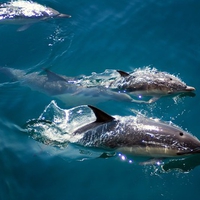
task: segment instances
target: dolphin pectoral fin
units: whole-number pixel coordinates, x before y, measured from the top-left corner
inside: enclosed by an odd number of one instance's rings
[[[161,165],[162,163],[163,158],[155,158],[142,162],[140,162],[139,165],[144,165],[142,166],[147,165]]]
[[[129,73],[119,70],[116,71],[123,77],[126,77],[130,75]]]
[[[152,98],[146,101],[142,100],[137,100],[132,98],[131,102],[140,103],[150,104],[156,101],[161,97],[159,96],[153,96]]]
[[[115,118],[111,116],[99,109],[93,106],[89,105],[88,104],[89,109],[90,107],[94,113],[96,117],[96,121],[94,122],[104,122],[102,123],[113,121]]]
[[[159,96],[155,96],[153,97],[149,100],[148,101],[140,100],[136,100],[132,98],[131,102],[140,103],[144,103],[149,104],[153,103],[159,99],[161,97]]]
[[[18,32],[24,31],[30,27],[32,25],[30,24],[26,24],[17,29]]]
[[[148,104],[152,103],[151,100],[151,99],[147,101],[141,100],[137,100],[132,98],[131,102],[138,103],[143,103]]]
[[[154,102],[158,100],[160,97],[161,96],[155,96],[151,98],[148,102],[149,104]]]
[[[148,101],[138,100],[132,98],[131,102],[138,103],[148,103]]]

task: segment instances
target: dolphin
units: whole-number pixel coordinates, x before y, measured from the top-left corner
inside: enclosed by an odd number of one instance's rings
[[[26,71],[5,67],[0,67],[0,74],[3,74],[12,79],[12,81],[17,81],[21,83],[21,85],[29,87],[33,90],[41,92],[50,96],[58,99],[65,103],[68,106],[74,106],[82,104],[95,104],[109,100],[126,101],[131,103],[131,97],[125,93],[120,93],[113,91],[101,86],[92,86],[88,87],[88,86],[82,83],[82,79],[78,78],[68,77],[56,74],[47,69],[44,69],[46,75],[42,75],[38,72],[28,73],[24,72]]]
[[[44,20],[58,18],[70,18],[71,16],[69,15],[60,13],[52,8],[44,6],[34,2],[30,1],[18,0],[20,1],[13,1],[6,3],[1,4],[0,7],[0,23],[3,24],[22,24],[23,26],[18,29],[18,31],[22,31],[27,29],[31,24]]]
[[[131,95],[139,97],[137,98],[148,97],[146,96],[151,97],[148,101],[138,100],[132,100],[139,103],[152,103],[156,101],[161,97],[163,96],[174,95],[193,92],[195,89],[194,87],[186,85],[181,79],[177,77],[166,72],[161,72],[154,68],[152,69],[148,67],[144,68],[146,69],[136,69],[133,73],[129,73],[119,70],[117,70],[118,72],[121,76],[117,79],[110,83],[109,87],[119,91],[122,91],[130,94]]]
[[[72,133],[72,137],[78,138],[75,143],[82,145],[86,147],[90,147],[101,148],[109,150],[119,151],[122,153],[130,154],[140,156],[159,158],[172,157],[177,157],[200,153],[200,141],[194,136],[175,125],[166,123],[161,121],[147,118],[142,115],[134,116],[118,117],[114,117],[95,107],[89,105],[96,117],[95,121],[79,128]]]

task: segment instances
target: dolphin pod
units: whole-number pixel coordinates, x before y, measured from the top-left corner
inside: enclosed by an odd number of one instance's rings
[[[0,67],[0,73],[6,75],[14,80],[18,81],[24,85],[30,87],[31,89],[39,91],[52,96],[59,99],[68,105],[79,105],[80,100],[84,104],[94,104],[105,101],[110,100],[125,101],[129,102],[144,103],[152,103],[164,96],[184,94],[189,94],[193,92],[195,88],[187,85],[177,77],[166,72],[158,72],[155,68],[151,69],[147,67],[143,69],[136,69],[133,73],[127,74],[129,73],[120,70],[114,71],[115,73],[112,78],[106,77],[96,80],[95,81],[95,77],[90,76],[86,77],[69,77],[57,74],[47,69],[44,70],[46,74],[41,76],[38,72],[32,73],[27,73],[24,71],[11,68],[4,67]],[[149,100],[145,100],[146,97]]]
[[[0,23],[3,24],[19,24],[24,25],[17,30],[19,31],[23,31],[27,29],[31,24],[44,20],[50,19],[61,18],[70,18],[71,16],[69,15],[60,13],[52,8],[44,6],[34,2],[30,1],[18,0],[20,1],[13,1],[6,3],[1,4],[0,7]]]
[[[130,73],[119,70],[115,71],[118,73],[114,78],[99,81],[90,81],[88,85],[89,78],[83,79],[76,77],[68,77],[54,73],[49,70],[45,69],[45,76],[38,73],[26,73],[25,71],[4,67],[0,67],[0,73],[5,74],[15,80],[32,89],[37,90],[57,98],[65,102],[68,106],[71,104],[78,105],[80,101],[84,104],[96,103],[99,101],[115,100],[142,103],[152,103],[156,101],[161,97],[170,95],[187,94],[193,92],[195,88],[186,84],[179,78],[166,72],[161,72],[155,69],[151,69],[147,67],[143,69],[137,69]],[[189,133],[174,125],[147,118],[141,115],[135,116],[115,118],[93,106],[89,106],[93,111],[96,117],[95,121],[79,128],[72,133],[72,137],[77,138],[76,143],[87,147],[93,147],[119,151],[135,155],[155,157],[176,157],[200,153],[200,141]],[[0,5],[0,24],[22,24],[18,31],[26,30],[30,25],[43,20],[58,18],[70,18],[70,15],[60,13],[58,11],[31,1],[27,1],[20,0],[6,3]],[[148,96],[149,100],[143,100]]]

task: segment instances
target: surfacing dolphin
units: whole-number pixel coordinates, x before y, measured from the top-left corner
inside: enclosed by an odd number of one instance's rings
[[[22,31],[27,29],[31,24],[44,20],[56,18],[70,18],[71,16],[69,15],[60,13],[52,8],[41,5],[32,1],[26,1],[20,0],[18,1],[13,1],[6,3],[0,5],[0,23],[3,24],[22,24],[23,26],[18,29],[18,31]]]
[[[149,119],[141,115],[135,117],[135,116],[115,118],[102,111],[95,107],[89,106],[92,110],[96,117],[95,121],[84,126],[78,129],[72,133],[72,137],[78,138],[75,143],[88,147],[92,147],[101,148],[109,150],[115,150],[119,151],[123,153],[141,156],[153,157],[157,158],[172,157],[178,157],[187,155],[200,153],[200,141],[195,137],[178,127],[174,125],[163,122],[157,120]]]
[[[92,104],[104,101],[109,99],[122,101],[142,103],[150,103],[154,102],[163,96],[190,93],[195,90],[195,88],[187,85],[178,78],[172,75],[165,72],[159,72],[155,69],[146,68],[142,69],[136,69],[133,73],[129,74],[125,72],[121,71],[116,72],[112,77],[108,77],[96,74],[96,77],[89,76],[72,78],[56,74],[45,68],[46,75],[41,75],[38,73],[25,73],[24,71],[5,67],[0,67],[0,73],[3,73],[31,88],[53,96],[61,100],[69,105],[79,105],[81,99],[81,104]],[[142,100],[143,97],[150,97],[150,99],[146,101]],[[134,99],[133,96],[136,96],[140,99]],[[97,78],[97,80],[93,79]]]
[[[151,97],[148,101],[138,100],[134,100],[134,101],[142,103],[150,103],[154,102],[163,96],[174,95],[191,92],[195,90],[195,88],[190,86],[188,86],[179,78],[166,72],[161,72],[154,68],[152,69],[148,67],[144,68],[146,69],[138,69],[134,71],[135,72],[129,74],[129,73],[119,70],[117,71],[120,73],[121,77],[113,81],[108,87],[122,91],[123,91],[139,98],[145,97],[146,96]]]

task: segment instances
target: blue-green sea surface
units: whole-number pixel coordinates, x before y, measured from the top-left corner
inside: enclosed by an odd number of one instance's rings
[[[199,77],[200,69],[200,42],[199,38],[200,32],[200,2],[196,0],[170,0],[166,1],[150,0],[139,1],[135,0],[125,0],[121,1],[105,0],[98,1],[68,0],[38,0],[37,2],[72,16],[72,18],[43,21],[34,24],[24,31],[17,31],[21,25],[0,24],[0,66],[23,70],[29,72],[37,72],[47,68],[56,73],[72,77],[82,75],[90,76],[93,72],[101,73],[108,69],[118,69],[130,72],[138,68],[150,66],[162,71],[166,71],[179,77],[189,85],[196,88],[195,96],[188,96],[181,98],[163,97],[151,105],[112,101],[103,102],[95,105],[109,114],[124,116],[133,114],[132,109],[140,111],[148,117],[158,118],[167,121],[171,121],[196,136],[200,138],[199,118],[200,108],[200,81]],[[68,143],[64,145],[53,144],[49,141],[38,140],[24,130],[27,121],[38,118],[49,104],[54,100],[60,109],[72,109],[69,105],[40,92],[32,90],[16,81],[10,80],[0,73],[0,194],[0,200],[53,199],[61,200],[65,199],[110,200],[148,199],[175,200],[179,199],[183,200],[192,198],[198,199],[200,195],[199,187],[200,183],[200,156],[192,157],[186,161],[170,159],[170,162],[161,160],[157,165],[140,165],[142,158],[130,157],[119,154],[109,157],[99,158],[100,152],[94,149],[90,150]],[[80,106],[84,104],[80,98]]]

